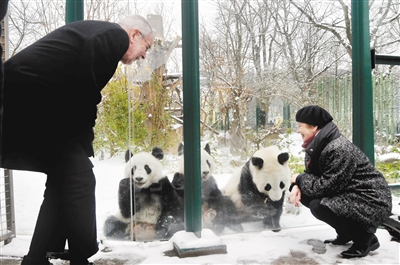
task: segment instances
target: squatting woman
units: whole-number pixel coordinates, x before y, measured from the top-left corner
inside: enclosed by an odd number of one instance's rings
[[[378,239],[375,235],[377,227],[390,215],[392,208],[391,191],[384,177],[371,163],[366,155],[357,147],[343,136],[336,125],[332,122],[333,118],[326,110],[318,106],[305,106],[296,113],[297,131],[302,137],[305,150],[305,171],[298,175],[294,175],[291,180],[290,192],[290,200],[296,206],[300,202],[311,210],[312,214],[318,219],[326,223],[335,229],[337,234],[337,238],[325,240],[325,244],[344,245],[351,241],[353,242],[350,248],[340,254],[344,258],[363,257],[380,247]]]

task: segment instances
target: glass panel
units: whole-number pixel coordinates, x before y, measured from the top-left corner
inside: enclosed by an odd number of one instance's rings
[[[351,140],[352,134],[352,95],[350,34],[347,34],[343,6],[335,1],[297,1],[200,1],[199,2],[199,27],[201,147],[202,217],[203,228],[222,234],[281,229],[322,224],[303,206],[295,207],[287,200],[290,175],[304,171],[304,155],[301,138],[296,132],[295,113],[301,107],[312,103],[325,107],[333,116],[342,133]],[[145,59],[128,66],[120,65],[112,78],[102,92],[103,100],[98,106],[94,146],[96,156],[92,160],[97,183],[96,194],[98,236],[102,239],[147,241],[168,239],[177,231],[184,229],[184,170],[182,164],[183,154],[180,146],[183,141],[183,105],[182,60],[181,1],[85,1],[85,19],[113,21],[135,12],[147,18],[155,31],[155,40]],[[8,51],[11,56],[47,33],[65,24],[65,0],[55,0],[39,6],[36,1],[13,1],[9,8],[10,18]],[[374,97],[375,143],[386,147],[397,142],[400,131],[399,67],[381,66],[374,70]],[[46,176],[38,173],[15,171],[18,210],[16,214],[17,233],[25,235],[33,233],[35,219],[41,203]],[[376,28],[375,41],[381,53],[398,54],[398,33],[387,23]],[[371,18],[380,22],[383,15],[396,18],[396,5],[388,7],[376,6],[381,1],[371,1]],[[260,167],[260,161],[251,161],[254,155],[263,159],[265,171],[256,176],[254,167]],[[19,19],[20,9],[24,11],[32,19]],[[391,178],[390,174],[398,176],[398,168],[386,174]],[[279,151],[263,150],[272,146],[278,147]],[[312,24],[303,12],[315,19]],[[124,153],[129,149],[136,158]],[[326,10],[323,16],[315,10]],[[147,40],[137,39],[147,46]],[[151,182],[143,184],[150,177]],[[285,162],[278,163],[280,157]]]
[[[92,233],[94,212],[85,207],[87,201],[79,195],[86,194],[93,200],[94,179],[78,178],[81,182],[70,190],[66,189],[73,175],[75,162],[64,164],[65,146],[58,144],[63,134],[81,135],[78,127],[89,129],[79,117],[91,113],[95,117],[94,98],[84,96],[91,86],[81,78],[98,74],[108,65],[107,47],[125,46],[117,39],[102,49],[101,42],[92,49],[67,58],[69,41],[75,42],[77,35],[64,39],[61,46],[51,42],[41,46],[40,57],[30,62],[49,62],[36,74],[28,59],[36,57],[33,49],[24,64],[16,62],[16,71],[36,78],[18,80],[26,90],[15,94],[16,102],[11,105],[5,93],[5,122],[12,121],[20,137],[13,142],[6,139],[0,146],[19,146],[22,154],[26,150],[41,162],[58,161],[64,166],[50,175],[16,170],[16,217],[14,222],[12,182],[0,168],[0,246],[4,262],[19,263],[16,259],[29,253],[36,257],[33,249],[42,249],[35,254],[49,252],[52,258],[85,256],[84,240],[89,238],[94,253],[101,246],[100,256],[92,257],[95,263],[149,263],[148,256],[154,246],[164,246],[157,243],[148,245],[132,243],[167,239],[185,228],[184,202],[190,194],[184,189],[189,177],[201,178],[201,220],[203,229],[211,229],[216,235],[222,235],[271,230],[279,235],[270,239],[292,244],[289,254],[308,255],[295,249],[310,250],[320,253],[308,235],[290,238],[292,232],[280,230],[295,227],[322,225],[305,206],[294,207],[288,200],[289,178],[304,171],[304,156],[294,117],[297,110],[304,105],[317,104],[329,110],[343,135],[351,140],[353,130],[352,65],[352,49],[358,48],[350,37],[358,29],[350,26],[350,1],[232,0],[200,0],[199,43],[201,48],[192,52],[200,57],[201,95],[198,100],[201,111],[199,120],[192,119],[201,124],[200,171],[198,176],[189,175],[188,165],[183,169],[182,158],[195,155],[182,152],[182,143],[187,145],[194,140],[182,137],[183,130],[189,131],[189,126],[182,124],[183,93],[190,94],[188,85],[182,83],[181,28],[185,28],[185,22],[181,23],[180,8],[181,1],[106,0],[85,1],[85,19],[115,22],[126,14],[139,13],[148,19],[154,28],[156,38],[145,59],[130,66],[119,65],[113,77],[105,75],[98,78],[105,83],[111,79],[103,90],[96,123],[95,157],[91,158],[96,178],[96,207],[97,235]],[[17,57],[21,49],[65,23],[65,0],[12,0],[10,4],[10,20],[2,25],[6,54]],[[386,153],[396,153],[400,134],[400,68],[380,65],[373,70],[373,100],[369,109],[375,112],[364,121],[374,122],[375,140],[377,158]],[[371,45],[381,54],[399,54],[399,1],[368,1],[371,13]],[[378,159],[377,166],[393,184],[394,223],[399,215],[399,158],[386,157],[384,164]],[[87,56],[100,63],[87,71],[75,71],[83,66],[75,60],[65,65],[72,57],[82,62]],[[134,48],[150,45],[144,31],[134,35]],[[262,263],[272,250],[271,244],[264,244],[265,250],[259,259],[237,257],[237,261],[250,260]],[[39,209],[50,210],[38,220],[35,235],[40,237],[29,246]],[[81,234],[82,246],[78,255],[73,248],[72,240]],[[52,47],[65,49],[51,58],[66,58],[56,63],[48,56]],[[56,138],[49,152],[45,152],[47,139],[44,135]],[[222,238],[230,244],[244,238],[229,235]],[[6,81],[11,89],[14,76],[6,74]],[[333,261],[337,257],[319,258],[307,260]],[[280,263],[297,257],[281,257],[274,263]],[[15,159],[23,161],[25,156],[11,152]],[[389,244],[386,236],[381,247],[388,249]],[[153,256],[173,255],[171,250]],[[54,87],[45,87],[46,78]],[[60,84],[58,77],[71,83]],[[65,156],[75,161],[82,157]],[[42,161],[40,153],[49,155]],[[21,116],[11,114],[14,108]],[[14,239],[16,222],[18,237]],[[43,123],[47,114],[51,119]],[[391,236],[397,232],[389,228]],[[397,255],[383,255],[386,259]],[[49,123],[49,130],[42,129]]]
[[[305,206],[294,207],[289,200],[289,180],[291,176],[304,170],[304,155],[301,138],[296,132],[295,112],[301,107],[311,103],[323,106],[335,115],[334,119],[344,135],[351,140],[352,124],[351,58],[333,36],[304,20],[293,20],[292,17],[303,18],[299,9],[289,3],[276,1],[199,1],[199,30],[200,82],[201,136],[202,224],[204,229],[210,229],[218,234],[268,230],[278,231],[287,228],[323,224],[315,218]],[[160,201],[144,204],[142,195],[143,189],[133,184],[131,198],[136,206],[132,207],[132,223],[124,233],[125,238],[141,241],[167,239],[176,231],[182,229],[182,204],[176,195],[184,199],[184,176],[182,147],[183,139],[183,96],[180,30],[180,1],[173,8],[174,19],[165,13],[150,12],[148,17],[156,30],[157,38],[145,61],[124,71],[128,77],[130,102],[129,117],[130,126],[129,145],[135,155],[141,152],[151,153],[153,147],[161,147],[164,154],[161,163],[163,172],[175,190],[167,204],[174,204],[175,211],[164,218],[155,220],[153,215],[161,214],[163,205]],[[340,7],[335,4],[321,1],[314,4],[331,10],[325,19],[333,20],[341,16]],[[328,68],[337,73],[343,71],[342,75],[330,74],[314,80],[309,75]],[[252,162],[252,156],[262,156],[265,170],[260,174],[256,174],[257,161]],[[147,215],[134,216],[135,207],[144,208],[146,204]],[[382,107],[384,98],[392,98],[386,94],[377,100]],[[389,87],[388,91],[394,96],[393,86],[381,81]],[[397,112],[381,111],[395,117]],[[284,160],[283,165],[277,162],[279,157]],[[316,46],[307,46],[311,40]],[[282,12],[287,16],[274,16]],[[382,129],[388,131],[391,124]],[[379,113],[379,122],[384,117]],[[334,67],[332,60],[338,62]],[[310,57],[306,62],[301,60]]]

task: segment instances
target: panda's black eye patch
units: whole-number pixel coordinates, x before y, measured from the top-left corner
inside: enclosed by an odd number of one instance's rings
[[[283,189],[284,189],[285,185],[283,182],[280,182],[280,188]]]
[[[267,191],[271,190],[271,188],[272,188],[270,184],[267,184],[265,187],[266,192]]]
[[[144,168],[145,169],[147,174],[150,174],[151,172],[151,168],[147,165],[145,165]]]
[[[210,169],[211,165],[211,164],[207,159],[206,162]]]
[[[135,169],[136,171],[136,166],[133,166],[131,170],[131,174],[133,177],[134,174]]]

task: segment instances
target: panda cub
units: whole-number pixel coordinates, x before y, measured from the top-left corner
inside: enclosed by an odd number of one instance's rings
[[[240,212],[243,213],[242,220],[252,221],[262,219],[265,228],[269,228],[276,232],[280,230],[280,217],[282,213],[285,196],[285,191],[288,187],[290,180],[291,173],[288,164],[289,154],[285,152],[281,152],[276,146],[271,146],[266,148],[259,150],[236,172],[232,176],[223,189],[223,193],[227,196],[229,196]]]
[[[205,148],[201,152],[201,171],[202,205],[202,224],[203,228],[208,228],[215,232],[214,233],[219,234],[223,232],[225,226],[236,232],[241,232],[243,229],[237,217],[237,212],[235,206],[227,196],[224,196],[218,187],[215,179],[212,175],[215,167],[214,159],[212,158],[209,144],[206,144]],[[182,198],[184,198],[184,165],[183,156],[182,157],[179,171],[175,173],[172,182],[172,184]],[[178,154],[183,155],[183,144],[181,143],[178,148]]]
[[[109,238],[130,239],[141,241],[170,238],[176,231],[184,229],[184,222],[183,201],[171,184],[167,176],[162,173],[163,168],[160,161],[164,155],[162,149],[154,147],[152,153],[142,152],[134,155],[130,158],[129,152],[126,156],[127,161],[125,169],[125,177],[119,182],[118,199],[120,214],[117,216],[111,216],[106,220],[104,228],[105,236]]]

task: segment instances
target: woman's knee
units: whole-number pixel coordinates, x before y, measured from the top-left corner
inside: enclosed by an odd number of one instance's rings
[[[321,205],[321,200],[319,199],[312,199],[309,204],[309,208],[311,212],[316,218],[321,219],[318,217],[324,216],[326,214],[327,208]]]

